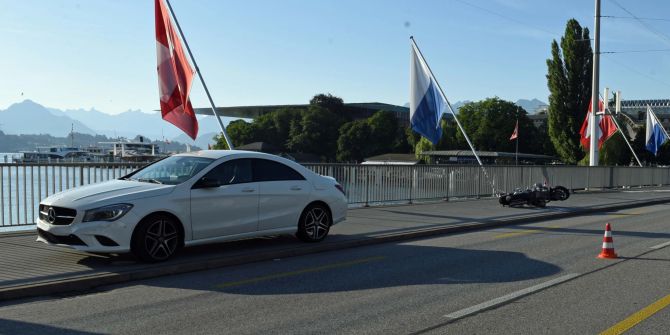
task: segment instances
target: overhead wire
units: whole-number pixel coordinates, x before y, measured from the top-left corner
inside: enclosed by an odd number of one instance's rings
[[[631,53],[639,53],[658,52],[670,52],[670,49],[645,49],[643,50],[630,50],[610,51],[601,51],[600,54],[612,54]]]
[[[650,21],[665,21],[670,22],[670,19],[660,18],[637,17],[629,16],[620,16],[604,15],[599,16],[602,18],[622,19],[632,19]]]
[[[644,50],[630,50],[608,51],[602,51],[599,53],[609,60],[625,68],[631,72],[645,77],[655,81],[663,85],[670,87],[670,84],[656,78],[640,71],[624,63],[615,60],[608,55],[631,53],[662,52],[670,52],[670,49],[648,49]],[[532,25],[517,19],[497,12],[482,6],[477,5],[465,0],[453,0],[474,8],[502,18],[520,25],[532,28],[536,30],[544,32],[557,37],[561,37],[564,35],[536,26]],[[600,16],[604,18],[622,18],[633,19],[637,21],[646,29],[670,42],[670,37],[662,33],[657,31],[642,21],[647,20],[670,21],[670,19],[665,19],[643,18],[637,16],[617,2],[616,0],[609,0],[615,5],[631,16],[628,17],[610,16]],[[584,39],[576,41],[590,41],[593,39]]]
[[[555,32],[547,30],[543,28],[532,25],[525,22],[512,17],[508,16],[478,5],[469,2],[464,0],[454,0],[456,1],[469,6],[489,13],[490,14],[497,16],[524,26],[532,28],[536,30],[544,32],[554,36],[561,36],[560,34],[556,34]]]
[[[670,43],[670,36],[667,35],[655,29],[642,20],[640,17],[638,17],[630,11],[624,7],[615,0],[610,0],[611,4],[612,3],[628,14],[634,19],[642,26],[649,31],[660,37],[666,41],[666,42]]]
[[[657,78],[640,71],[637,70],[630,66],[626,64],[616,60],[608,55],[602,55],[607,59],[615,63],[628,70],[641,76],[643,76],[647,78],[657,82],[665,86],[666,86],[670,87],[670,84],[663,81]]]

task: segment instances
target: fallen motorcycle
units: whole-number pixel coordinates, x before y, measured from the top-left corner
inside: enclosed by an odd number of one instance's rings
[[[510,207],[526,205],[544,208],[549,201],[563,201],[569,198],[570,193],[568,189],[562,186],[548,187],[540,183],[536,183],[536,184],[524,190],[517,188],[514,192],[508,193],[503,193],[499,194],[499,203],[503,206],[510,206]]]

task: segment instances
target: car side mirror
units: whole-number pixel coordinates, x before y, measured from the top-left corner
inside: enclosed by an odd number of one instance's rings
[[[221,184],[219,180],[214,178],[202,177],[194,186],[193,188],[212,188],[221,186]]]

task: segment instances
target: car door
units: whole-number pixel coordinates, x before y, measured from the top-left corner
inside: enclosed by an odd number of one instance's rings
[[[305,207],[309,198],[311,190],[311,184],[298,172],[292,168],[282,163],[266,159],[253,159],[254,180],[259,183],[260,196],[259,201],[259,231],[278,229],[290,227],[297,227],[298,218]]]
[[[252,181],[252,161],[248,159],[235,159],[223,163],[211,170],[197,182],[193,186],[191,190],[191,219],[194,239],[202,239],[234,235],[253,232],[257,231],[258,221],[259,189],[259,183]]]

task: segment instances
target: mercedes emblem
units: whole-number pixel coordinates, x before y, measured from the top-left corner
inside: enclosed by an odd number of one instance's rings
[[[47,221],[52,224],[55,223],[56,219],[56,213],[53,207],[49,207],[47,214]]]

